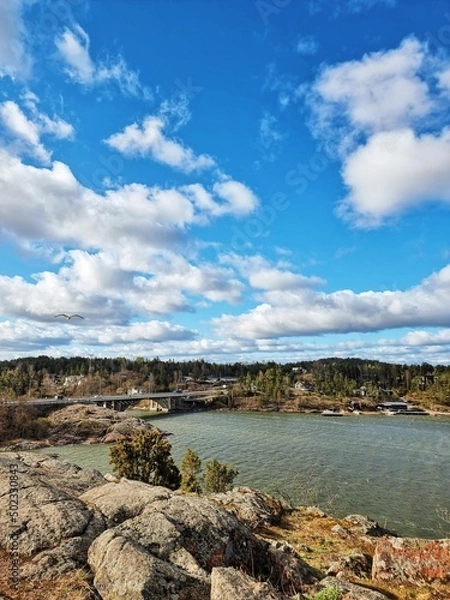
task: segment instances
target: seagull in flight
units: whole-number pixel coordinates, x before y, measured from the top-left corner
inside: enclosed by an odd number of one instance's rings
[[[60,313],[53,316],[56,317],[54,318],[61,317],[65,318],[69,320],[73,318],[77,318],[84,319],[84,317],[79,314],[75,313],[70,314],[64,313]]]

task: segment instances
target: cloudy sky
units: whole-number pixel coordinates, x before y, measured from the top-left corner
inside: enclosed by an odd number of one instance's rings
[[[55,356],[121,356],[171,359],[202,358],[217,362],[265,360],[284,362],[332,356],[371,358],[390,362],[450,364],[450,6],[442,0],[47,0],[0,0],[0,359],[43,354]],[[78,313],[85,319],[55,317],[59,312]]]

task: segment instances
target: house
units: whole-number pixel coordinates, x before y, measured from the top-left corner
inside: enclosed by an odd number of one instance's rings
[[[84,375],[74,375],[70,376],[66,376],[63,383],[63,386],[68,386],[76,384],[79,385],[82,380],[84,377]]]
[[[408,403],[405,401],[387,401],[389,402],[384,402],[377,404],[377,410],[381,411],[398,410],[403,410],[408,408]]]
[[[129,389],[128,388],[127,395],[130,396],[139,395],[144,393],[144,390],[141,388],[133,387]]]
[[[300,391],[309,392],[314,391],[314,387],[311,385],[305,384],[302,382],[301,381],[297,381],[296,383],[295,381],[294,387],[295,389]]]

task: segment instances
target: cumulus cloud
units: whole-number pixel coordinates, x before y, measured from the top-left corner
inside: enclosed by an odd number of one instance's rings
[[[349,156],[343,167],[343,179],[351,192],[340,204],[338,214],[359,227],[378,227],[388,218],[400,214],[414,205],[438,201],[450,203],[450,129],[446,128],[438,135],[426,134],[418,136],[410,129],[405,129],[378,133],[370,137],[366,145],[360,147]]]
[[[213,158],[204,154],[196,155],[192,149],[168,138],[164,135],[163,131],[167,124],[160,116],[147,116],[141,126],[136,123],[127,126],[123,131],[110,136],[105,143],[123,154],[130,156],[149,156],[154,160],[187,173],[209,169],[216,165]]]
[[[50,135],[59,139],[72,138],[74,131],[72,126],[58,117],[52,118],[45,114],[38,111],[36,104],[37,98],[33,95],[29,94],[25,99],[25,103],[28,107],[31,113],[32,119],[28,118],[16,102],[10,101],[6,101],[0,104],[0,122],[12,140],[13,147],[20,153],[24,152],[45,163],[50,161],[51,154],[44,146],[41,141],[41,135]]]
[[[360,135],[399,128],[416,123],[432,110],[434,104],[426,71],[427,46],[412,38],[406,38],[397,49],[372,53],[363,57],[360,61],[356,60],[325,68],[315,82],[310,99],[313,115],[313,131],[318,137],[329,136],[344,138],[344,143],[340,147],[345,150],[352,139],[361,140]]]
[[[312,288],[325,283],[321,278],[315,277],[308,277],[295,273],[290,264],[282,263],[277,263],[274,267],[269,261],[263,257],[258,255],[252,256],[240,256],[235,254],[222,255],[220,259],[222,263],[231,265],[239,271],[242,277],[246,279],[252,288],[265,291],[276,290],[283,292],[288,291]]]
[[[110,326],[103,329],[98,332],[98,343],[108,346],[123,342],[152,342],[156,343],[163,342],[168,342],[176,340],[190,340],[196,337],[195,332],[178,325],[174,325],[165,321],[148,321],[146,322],[137,322],[131,324],[125,328]]]
[[[307,99],[312,113],[311,128],[315,136],[324,143],[329,152],[339,156],[342,161],[342,175],[349,192],[338,205],[337,214],[357,227],[378,227],[391,219],[425,202],[448,202],[449,129],[446,125],[449,101],[442,92],[447,80],[445,61],[432,56],[427,45],[410,36],[396,48],[367,55],[361,59],[326,67],[316,80]]]
[[[79,244],[81,248],[107,249],[120,247],[123,257],[133,250],[138,266],[142,263],[142,254],[147,249],[163,249],[176,247],[181,241],[184,229],[195,223],[202,223],[202,215],[218,217],[228,215],[240,217],[252,211],[258,205],[258,200],[251,190],[242,183],[232,180],[215,183],[212,190],[219,200],[209,206],[199,200],[199,192],[195,198],[186,189],[151,187],[140,184],[130,184],[98,194],[80,184],[66,164],[58,161],[53,162],[50,168],[39,168],[24,164],[18,159],[0,148],[0,194],[3,200],[0,206],[0,229],[23,240],[45,240],[50,244]]]
[[[35,274],[32,282],[18,278],[2,277],[0,284],[0,309],[2,314],[44,320],[48,314],[70,310],[98,319],[123,323],[139,316],[193,310],[198,302],[239,302],[244,286],[230,267],[197,260],[194,251],[190,261],[179,255],[182,240],[186,241],[184,229],[194,224],[202,224],[202,216],[242,215],[254,206],[256,199],[246,186],[231,180],[219,183],[211,205],[201,202],[185,189],[164,189],[136,184],[131,184],[99,194],[81,185],[65,163],[53,162],[50,168],[39,168],[25,164],[4,150],[0,150],[0,232],[31,252],[43,250],[54,263],[54,270]],[[184,255],[188,245],[183,243]]]
[[[150,96],[149,91],[141,85],[138,73],[130,69],[122,56],[112,60],[95,62],[90,56],[90,39],[87,33],[77,24],[72,30],[67,28],[56,38],[55,43],[60,56],[66,66],[66,72],[73,81],[83,86],[92,87],[109,83],[115,83],[123,94],[131,96],[143,95],[145,98]]]
[[[244,216],[254,211],[259,206],[259,201],[255,194],[243,183],[233,180],[218,182],[213,185],[213,190],[220,199],[224,200],[224,204],[216,214],[232,214],[236,216]]]
[[[7,101],[0,104],[0,118],[3,125],[14,138],[21,141],[33,156],[39,160],[44,162],[48,162],[50,158],[50,154],[41,143],[39,137],[39,131],[37,125],[27,118],[16,103],[12,101]]]
[[[448,327],[450,323],[450,308],[446,299],[450,291],[450,265],[424,280],[417,286],[405,291],[381,292],[368,291],[357,294],[350,290],[341,290],[328,294],[315,292],[311,290],[290,291],[270,290],[264,296],[265,302],[246,313],[236,316],[225,315],[215,320],[215,324],[222,335],[226,332],[236,338],[255,338],[260,339],[280,337],[321,335],[327,333],[369,332],[406,327]]]
[[[25,77],[29,75],[31,64],[31,60],[26,50],[25,43],[26,36],[22,18],[24,7],[32,2],[29,0],[3,0],[0,4],[0,77],[6,75],[13,77]]]
[[[181,290],[189,294],[200,296],[210,301],[217,302],[225,301],[231,303],[240,301],[243,286],[232,270],[212,264],[204,262],[200,265],[193,265],[180,256],[171,256],[170,265],[166,264],[164,270],[159,270],[152,278],[138,277],[136,282],[139,288],[141,302],[145,301],[148,306],[154,306],[154,298],[167,298],[180,292]]]

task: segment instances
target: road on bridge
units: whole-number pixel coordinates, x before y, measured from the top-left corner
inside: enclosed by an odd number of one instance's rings
[[[134,394],[118,395],[102,395],[73,397],[65,397],[43,398],[23,400],[2,400],[2,406],[25,404],[30,405],[58,405],[82,403],[85,404],[98,404],[99,402],[130,401],[137,401],[145,399],[161,399],[178,398],[184,400],[222,395],[227,393],[226,389],[220,388],[211,388],[207,390],[183,392],[167,392]]]

